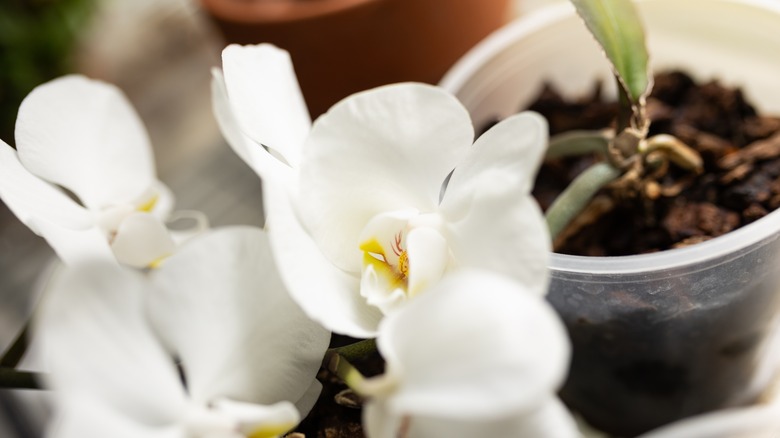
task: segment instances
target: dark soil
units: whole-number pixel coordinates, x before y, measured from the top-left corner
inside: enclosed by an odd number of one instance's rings
[[[595,256],[611,256],[646,253],[689,245],[713,238],[755,221],[780,206],[780,118],[760,116],[739,89],[725,87],[714,81],[698,84],[681,71],[656,75],[653,92],[648,101],[648,112],[652,121],[650,136],[663,133],[672,134],[700,153],[706,169],[699,177],[673,166],[658,182],[653,195],[627,196],[609,187],[602,191],[593,209],[598,210],[601,201],[603,213],[592,223],[579,227],[561,242],[556,242],[556,253]],[[597,129],[609,127],[615,118],[617,105],[602,98],[599,85],[590,95],[576,101],[566,101],[550,86],[546,86],[529,109],[541,113],[549,120],[551,135],[575,129]],[[534,193],[544,210],[574,177],[594,162],[594,157],[581,157],[547,162],[541,170]]]

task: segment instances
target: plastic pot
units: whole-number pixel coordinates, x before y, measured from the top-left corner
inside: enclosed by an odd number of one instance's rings
[[[291,53],[296,72],[312,116],[317,116],[339,100],[355,92],[392,82],[413,81],[436,83],[454,62],[488,34],[507,22],[511,12],[511,0],[200,0],[200,4],[221,31],[227,43],[250,44],[269,42],[287,50]]]
[[[552,281],[548,298],[569,327],[574,352],[570,375],[562,391],[562,398],[596,427],[621,436],[632,436],[677,419],[718,408],[753,402],[777,370],[780,362],[778,319],[780,312],[780,211],[776,211],[749,225],[720,237],[690,247],[644,255],[617,257],[582,257],[554,254],[551,260]],[[654,70],[680,68],[702,80],[717,78],[725,84],[742,86],[748,99],[764,114],[780,114],[780,3],[769,0],[649,0],[638,3],[645,25]],[[547,79],[567,95],[583,95],[598,78],[612,85],[607,61],[569,4],[542,9],[499,30],[463,57],[443,79],[442,85],[457,95],[470,111],[477,127],[496,117],[506,117],[530,102]]]

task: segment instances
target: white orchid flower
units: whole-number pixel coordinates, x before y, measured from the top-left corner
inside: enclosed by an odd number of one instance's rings
[[[567,333],[555,312],[545,300],[510,279],[492,273],[473,270],[462,270],[447,275],[433,288],[407,305],[403,311],[388,315],[380,325],[378,348],[386,361],[386,374],[365,381],[369,399],[364,409],[364,426],[370,438],[485,437],[541,438],[546,437],[562,438],[579,436],[575,421],[554,394],[567,373],[570,354]]]
[[[143,124],[124,95],[114,86],[72,74],[49,82],[34,89],[25,99],[19,109],[15,132],[17,151],[0,140],[0,197],[19,219],[35,233],[44,237],[63,261],[69,264],[94,256],[115,257],[119,262],[136,267],[145,267],[173,252],[174,243],[164,224],[173,207],[173,197],[168,188],[157,179],[149,140]],[[57,186],[68,189],[80,202],[76,202]]]
[[[289,297],[275,269],[266,236],[260,229],[242,228],[220,230],[191,240],[158,269],[146,274],[105,262],[80,264],[66,270],[44,302],[36,326],[49,366],[49,383],[61,408],[48,436],[60,438],[151,437],[200,438],[259,438],[279,436],[290,429],[310,410],[322,387],[315,379],[329,340],[329,333],[308,318]],[[181,367],[178,371],[174,358],[180,359]]]
[[[223,74],[215,70],[213,86],[215,113],[228,143],[263,178],[268,228],[280,269],[292,295],[312,318],[334,331],[357,337],[373,337],[381,318],[437,282],[444,273],[460,267],[484,268],[511,276],[538,294],[545,294],[548,278],[546,262],[551,243],[543,217],[530,192],[546,143],[547,123],[537,114],[526,113],[507,118],[473,142],[474,133],[468,112],[455,98],[438,87],[409,83],[382,87],[346,98],[311,125],[287,52],[268,45],[242,47],[233,45],[223,50]]]

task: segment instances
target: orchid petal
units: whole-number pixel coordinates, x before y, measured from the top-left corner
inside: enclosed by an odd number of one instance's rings
[[[641,435],[641,438],[711,438],[734,437],[767,438],[775,438],[780,436],[780,403],[775,405],[757,406],[745,408],[735,408],[708,413],[678,421],[645,434]]]
[[[359,269],[361,257],[357,247],[362,228],[377,214],[392,210],[416,209],[424,213],[437,209],[442,182],[468,151],[473,139],[473,131],[468,112],[453,96],[438,88],[421,84],[408,83],[385,86],[350,96],[334,106],[314,123],[311,133],[304,146],[300,176],[300,209],[305,225],[328,259],[342,269],[353,273]]]
[[[447,240],[436,230],[428,227],[413,228],[406,237],[409,264],[408,293],[411,298],[423,290],[434,285],[443,275],[449,261],[449,253]]]
[[[399,433],[405,426],[404,423],[405,420],[403,416],[394,415],[388,411],[387,400],[382,398],[370,399],[364,404],[362,414],[362,424],[367,438],[396,438],[400,436],[407,436]]]
[[[149,213],[133,213],[124,218],[120,224],[111,245],[113,251],[118,261],[126,265],[138,268],[144,268],[157,263],[169,256],[175,251],[175,245],[168,231],[158,218]]]
[[[20,160],[29,171],[40,177],[69,189],[75,193],[88,209],[97,209],[117,203],[128,202],[138,197],[155,183],[154,164],[148,137],[143,124],[123,94],[116,87],[80,76],[71,75],[57,79],[37,87],[25,98],[19,109],[16,126],[16,141]]]
[[[384,315],[399,308],[406,300],[405,286],[402,279],[385,263],[375,259],[370,255],[365,255],[366,265],[362,274],[360,286],[360,295],[365,298],[367,304],[380,310]]]
[[[541,407],[529,413],[513,413],[507,416],[474,420],[468,419],[419,416],[415,415],[400,417],[389,415],[382,403],[370,402],[364,409],[364,424],[369,438],[393,438],[400,436],[412,438],[445,437],[449,438],[496,437],[529,438],[577,438],[581,436],[571,415],[557,398],[551,397]],[[403,429],[404,433],[398,433]]]
[[[34,232],[45,239],[63,262],[70,265],[84,259],[99,258],[114,259],[103,232],[95,227],[92,215],[85,209],[69,198],[57,188],[33,175],[22,166],[15,151],[5,143],[0,141],[0,197],[17,218]]]
[[[139,423],[108,406],[90,397],[73,396],[60,399],[58,405],[58,412],[46,431],[46,438],[102,438],[106,437],[117,438],[187,438],[183,429],[173,424],[169,425],[152,426]]]
[[[64,228],[77,229],[86,229],[94,224],[88,211],[69,198],[61,190],[37,177],[24,168],[18,158],[16,151],[4,142],[0,141],[0,198],[23,223],[40,235],[40,231],[32,227],[30,223],[32,219],[40,218]]]
[[[266,406],[239,402],[227,399],[220,399],[213,402],[213,406],[217,412],[224,414],[238,422],[238,432],[248,437],[273,437],[280,436],[292,429],[300,422],[300,416],[294,405],[289,402],[281,402]]]
[[[566,331],[549,304],[509,279],[486,271],[462,270],[445,276],[436,286],[407,303],[403,311],[387,315],[379,327],[378,348],[386,360],[388,373],[397,379],[399,386],[388,400],[388,409],[396,415],[412,414],[469,419],[508,415],[513,412],[532,410],[561,384],[568,368],[569,348]]]
[[[223,68],[227,93],[235,117],[243,131],[257,143],[265,145],[282,155],[286,162],[294,168],[299,166],[301,148],[311,126],[311,120],[296,78],[289,53],[271,45],[241,46],[233,44],[226,47],[222,53]]]
[[[359,293],[359,280],[340,270],[327,260],[313,240],[303,228],[290,203],[290,197],[284,188],[273,184],[264,184],[263,195],[266,209],[269,213],[267,220],[267,228],[273,251],[281,275],[289,289],[291,295],[309,317],[335,332],[359,338],[368,338],[376,335],[377,326],[382,316],[381,312],[367,303]]]
[[[283,184],[293,178],[293,169],[281,161],[264,148],[262,144],[255,142],[246,135],[239,125],[227,94],[225,80],[221,71],[213,68],[211,83],[214,115],[227,142],[238,156],[246,163],[264,180],[273,180]],[[304,131],[308,133],[309,127]]]
[[[306,417],[319,399],[323,386],[316,378],[311,384],[302,397],[295,402],[295,406],[302,417]]]
[[[62,227],[58,224],[39,219],[31,219],[29,225],[31,229],[38,230],[39,234],[44,237],[62,262],[69,266],[72,266],[85,261],[99,259],[104,260],[108,263],[116,264],[115,257],[103,231],[95,227],[76,230]]]
[[[156,216],[160,221],[165,221],[171,214],[174,208],[175,200],[173,193],[168,186],[159,181],[155,181],[151,189],[152,194],[149,212]]]
[[[216,397],[225,397],[239,401],[268,404],[284,400],[298,400],[309,388],[318,370],[329,340],[329,333],[308,319],[288,295],[276,271],[266,236],[261,230],[247,227],[238,227],[219,230],[194,238],[166,260],[163,268],[154,272],[153,278],[161,291],[151,297],[151,312],[163,336],[184,364],[188,387],[192,400],[204,404]]]
[[[516,178],[515,187],[519,194],[530,193],[547,147],[548,129],[546,120],[535,112],[523,112],[503,120],[478,138],[467,156],[457,167],[451,177],[444,196],[444,202],[459,202],[457,198],[468,196],[473,190],[473,184],[478,181],[477,177],[487,171],[501,171]]]
[[[486,269],[509,276],[525,285],[528,290],[538,295],[546,295],[549,278],[547,263],[551,249],[551,239],[542,212],[533,198],[512,188],[512,177],[501,171],[486,171],[476,178],[470,203],[461,203],[458,210],[451,204],[442,205],[442,213],[447,219],[447,238],[454,258],[459,266]]]
[[[142,274],[103,261],[78,265],[63,272],[49,287],[49,294],[43,302],[36,323],[36,335],[40,338],[49,363],[49,383],[63,396],[82,395],[97,399],[136,422],[151,426],[168,424],[179,416],[185,404],[185,394],[172,360],[162,348],[147,324],[143,304],[146,296],[155,292],[148,290],[148,283]]]

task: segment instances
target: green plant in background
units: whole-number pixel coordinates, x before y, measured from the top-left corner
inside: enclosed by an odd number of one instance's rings
[[[611,183],[619,184],[626,193],[645,193],[666,170],[670,162],[691,172],[700,173],[703,169],[702,160],[698,153],[671,135],[657,135],[647,138],[650,124],[646,109],[646,99],[652,89],[653,83],[642,23],[631,0],[571,0],[588,29],[599,44],[611,65],[619,95],[619,106],[617,124],[615,131],[574,131],[551,138],[547,158],[595,153],[605,156],[607,160],[597,163],[578,176],[549,208],[546,215],[551,234],[555,238],[586,206],[594,195],[603,187]]]
[[[22,100],[35,86],[73,70],[71,53],[81,31],[94,10],[96,0],[5,0],[0,3],[0,138],[12,140],[17,109]]]

